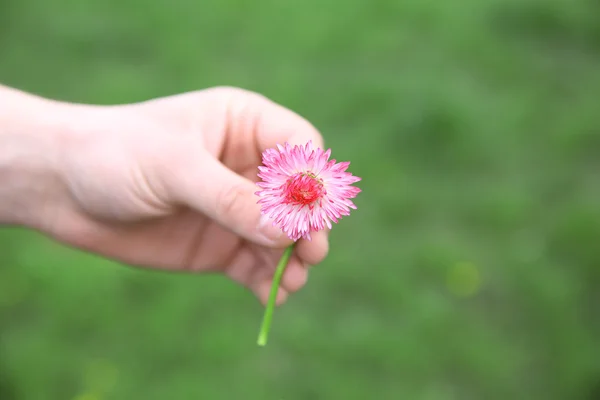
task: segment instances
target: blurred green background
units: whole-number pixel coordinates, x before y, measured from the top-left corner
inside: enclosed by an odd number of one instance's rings
[[[219,85],[235,85],[262,93],[307,117],[322,131],[337,160],[351,160],[351,172],[363,177],[357,211],[333,229],[330,258],[312,271],[308,285],[277,312],[268,348],[254,345],[263,310],[250,293],[220,277],[171,275],[128,268],[61,247],[27,231],[0,230],[0,400],[326,399],[489,400],[501,399],[600,400],[600,2],[591,0],[310,0],[300,1],[82,0],[0,0],[0,82],[61,100],[104,104],[131,102]]]

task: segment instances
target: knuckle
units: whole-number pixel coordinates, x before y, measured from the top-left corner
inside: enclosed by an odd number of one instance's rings
[[[255,100],[265,101],[269,99],[262,94],[253,91],[238,87],[232,86],[216,86],[209,89],[207,89],[217,94],[222,95],[237,102],[242,101],[257,101]]]

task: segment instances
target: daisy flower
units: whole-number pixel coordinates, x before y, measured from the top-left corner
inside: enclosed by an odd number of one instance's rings
[[[277,145],[277,149],[266,149],[262,156],[263,166],[259,167],[259,177],[263,181],[256,184],[263,190],[257,192],[262,213],[273,220],[273,224],[278,226],[294,241],[303,238],[311,240],[311,232],[333,227],[332,222],[337,223],[339,219],[350,214],[350,209],[357,209],[351,199],[357,196],[361,189],[350,185],[362,179],[346,171],[350,163],[346,162],[337,163],[335,159],[330,160],[331,149],[324,151],[319,148],[314,149],[311,141],[304,146]]]
[[[277,145],[277,149],[267,149],[262,156],[263,166],[259,167],[259,177],[263,180],[257,184],[262,190],[256,192],[262,213],[273,220],[273,225],[279,226],[294,242],[283,253],[274,273],[269,296],[257,342],[261,346],[265,346],[270,328],[280,281],[294,248],[296,241],[302,238],[311,239],[311,232],[322,230],[326,227],[331,228],[332,222],[337,223],[339,219],[350,214],[350,209],[357,209],[351,199],[357,196],[361,190],[351,184],[362,180],[346,171],[350,163],[346,162],[337,163],[335,159],[330,160],[331,150],[313,149],[312,143],[308,142],[305,146]]]

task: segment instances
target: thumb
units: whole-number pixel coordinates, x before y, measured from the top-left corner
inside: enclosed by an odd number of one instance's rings
[[[193,152],[189,149],[183,150],[184,154],[176,161],[179,167],[172,171],[166,183],[168,195],[173,201],[187,206],[205,215],[221,225],[245,239],[257,244],[272,247],[284,247],[292,243],[282,230],[272,225],[272,222],[261,215],[260,206],[257,202],[259,198],[254,194],[260,189],[253,182],[229,169],[218,160],[205,150],[198,150],[196,146]]]

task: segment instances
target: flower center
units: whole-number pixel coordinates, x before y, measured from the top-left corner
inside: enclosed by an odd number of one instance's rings
[[[305,205],[309,205],[323,197],[326,192],[322,181],[313,174],[311,173],[297,173],[288,179],[285,185],[284,191],[285,195],[285,201],[289,203]]]

